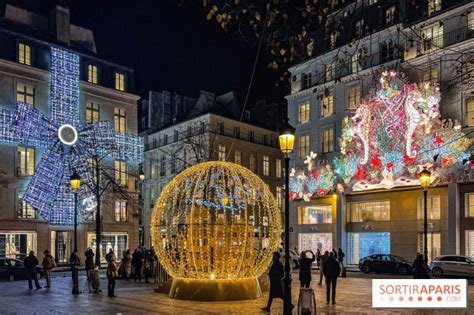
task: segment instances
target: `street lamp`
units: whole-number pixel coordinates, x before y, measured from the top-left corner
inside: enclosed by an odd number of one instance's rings
[[[423,189],[424,195],[424,260],[426,266],[428,263],[428,245],[427,240],[428,236],[427,205],[427,194],[431,181],[431,172],[425,168],[420,172],[419,176],[420,184]]]
[[[73,255],[77,255],[77,193],[80,187],[80,181],[81,179],[78,173],[74,171],[70,178],[70,184],[72,189],[74,193],[74,242]],[[79,294],[78,275],[78,270],[74,260],[71,264],[72,264],[72,275],[73,287],[72,294]]]
[[[280,148],[284,156],[285,164],[285,221],[284,237],[285,263],[284,269],[285,273],[283,280],[284,306],[284,314],[287,315],[292,313],[293,306],[291,300],[291,283],[292,281],[291,277],[290,262],[289,239],[289,166],[290,156],[293,151],[295,136],[295,128],[290,125],[287,118],[286,121],[280,132],[279,139]]]
[[[145,179],[145,175],[143,171],[142,170],[139,174],[139,179],[142,183]]]

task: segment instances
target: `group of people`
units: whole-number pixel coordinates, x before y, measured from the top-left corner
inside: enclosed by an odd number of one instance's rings
[[[37,265],[39,265],[39,262],[36,256],[34,251],[30,251],[28,256],[25,257],[24,261],[24,265],[28,282],[29,288],[31,291],[33,288],[33,282],[34,282],[36,289],[42,289],[41,285],[39,284],[37,272]],[[43,259],[42,264],[44,275],[45,281],[46,279],[46,284],[45,288],[51,288],[51,273],[52,269],[56,267],[56,262],[55,260],[48,250],[45,250]]]
[[[146,247],[138,247],[131,255],[129,250],[124,251],[123,254],[119,272],[122,278],[126,279],[130,279],[132,276],[132,266],[133,268],[133,275],[135,282],[140,282],[142,277],[142,272],[144,276],[145,283],[150,283],[149,278],[153,276],[155,264],[157,260],[157,256],[153,246],[147,250]]]

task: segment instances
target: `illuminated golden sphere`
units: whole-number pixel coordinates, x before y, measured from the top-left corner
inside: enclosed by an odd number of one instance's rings
[[[154,245],[161,263],[169,274],[175,279],[224,280],[255,278],[262,274],[270,264],[272,253],[279,245],[281,222],[280,211],[273,196],[268,187],[260,178],[246,168],[233,163],[213,161],[199,164],[185,170],[174,178],[164,189],[157,201],[152,216],[151,228]]]

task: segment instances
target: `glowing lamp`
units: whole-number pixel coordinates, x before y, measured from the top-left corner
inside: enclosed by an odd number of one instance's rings
[[[178,299],[207,300],[239,300],[256,298],[262,295],[257,278],[265,272],[280,241],[281,215],[276,201],[268,187],[259,177],[246,168],[230,162],[213,161],[203,163],[190,167],[179,174],[165,187],[155,205],[152,216],[151,229],[153,243],[161,263],[165,269],[174,279],[168,296]]]
[[[421,185],[423,189],[427,190],[431,182],[431,172],[429,171],[425,168],[424,170],[420,172],[419,177],[420,185]]]
[[[70,184],[72,189],[76,191],[77,190],[80,188],[80,183],[81,179],[79,175],[75,170],[74,172],[70,178]]]
[[[139,176],[139,180],[142,181],[146,180],[145,179],[145,174],[142,172],[140,172]]]
[[[280,132],[279,139],[280,148],[283,153],[285,157],[289,157],[289,155],[293,152],[295,136],[294,134],[295,132],[295,128],[290,125],[287,119],[283,127]]]

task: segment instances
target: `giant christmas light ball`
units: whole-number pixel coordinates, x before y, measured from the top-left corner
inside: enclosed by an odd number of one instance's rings
[[[165,187],[156,203],[153,213],[151,225],[153,242],[161,263],[174,280],[170,296],[180,298],[217,300],[228,299],[239,299],[236,287],[246,287],[250,283],[256,283],[256,278],[266,271],[271,261],[272,253],[278,246],[281,232],[281,214],[274,198],[267,185],[257,176],[246,168],[233,163],[213,161],[199,164],[189,168],[178,175]],[[193,284],[198,292],[186,293]],[[181,288],[175,289],[175,283],[180,283]]]

